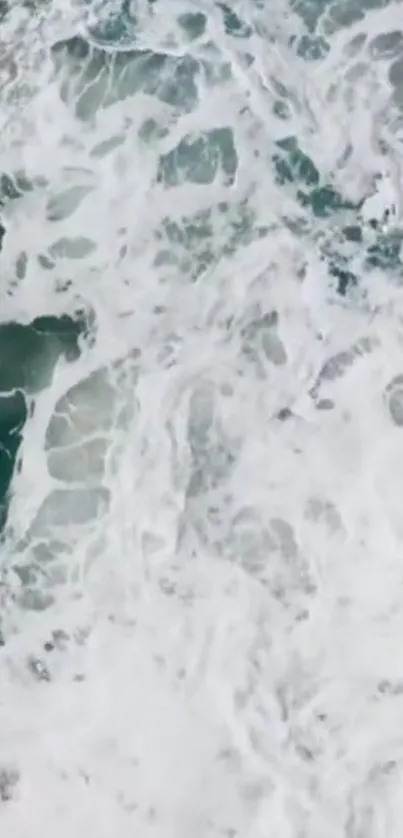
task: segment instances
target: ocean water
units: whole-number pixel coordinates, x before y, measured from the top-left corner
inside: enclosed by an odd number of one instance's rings
[[[403,224],[403,6],[399,2],[304,0],[152,0],[93,2],[66,0],[0,1],[0,834],[17,838],[79,838],[89,833],[102,838],[399,838],[403,830]]]

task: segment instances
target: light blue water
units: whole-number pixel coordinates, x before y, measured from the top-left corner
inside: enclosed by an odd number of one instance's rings
[[[0,5],[0,622],[0,828],[5,836],[78,836],[162,838],[394,838],[402,835],[402,571],[402,258],[403,20],[401,3],[207,1],[53,2]]]

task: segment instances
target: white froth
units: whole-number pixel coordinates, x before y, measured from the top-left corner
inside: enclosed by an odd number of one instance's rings
[[[282,4],[231,3],[252,31],[249,39],[226,34],[218,4],[173,2],[139,3],[135,48],[166,53],[170,75],[183,57],[201,62],[192,82],[190,63],[184,87],[185,106],[147,90],[153,70],[148,67],[143,89],[98,111],[88,98],[85,120],[76,116],[75,59],[69,58],[70,90],[62,100],[49,45],[95,27],[106,7],[57,2],[34,15],[14,9],[1,35],[7,60],[16,64],[1,93],[0,156],[2,172],[23,171],[34,187],[4,208],[5,237],[1,257],[0,318],[21,320],[83,308],[95,318],[94,337],[75,364],[60,364],[25,428],[21,471],[14,479],[0,603],[6,644],[0,651],[0,833],[17,838],[94,835],[98,838],[268,838],[401,838],[403,827],[402,515],[403,409],[400,415],[403,329],[401,289],[380,272],[359,276],[359,287],[349,300],[336,295],[318,250],[321,221],[307,236],[297,233],[299,211],[291,188],[276,184],[271,159],[276,139],[294,133],[322,174],[352,200],[363,201],[362,218],[401,225],[402,189],[397,91],[390,85],[391,56],[368,44],[401,26],[401,5],[392,3],[333,33],[327,56],[308,62],[297,55],[295,38],[304,32],[301,19]],[[202,132],[215,131],[216,150],[203,169],[174,184],[169,162]],[[190,11],[207,14],[205,33],[189,41],[177,19]],[[289,120],[276,116],[272,109],[281,89],[288,91]],[[15,264],[22,250],[29,257],[25,279],[15,284]],[[218,146],[229,127],[233,132],[235,154]]]

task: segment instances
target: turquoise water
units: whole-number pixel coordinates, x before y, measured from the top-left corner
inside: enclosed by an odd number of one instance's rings
[[[342,838],[400,838],[403,829],[401,717],[402,384],[403,40],[401,3],[383,2],[167,0],[0,2],[0,675],[0,830],[5,835],[94,835],[151,838]]]

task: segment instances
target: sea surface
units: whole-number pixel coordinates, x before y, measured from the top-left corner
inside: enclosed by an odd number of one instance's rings
[[[324,838],[403,838],[403,3],[378,0],[122,0],[0,0],[0,834],[6,838]]]

